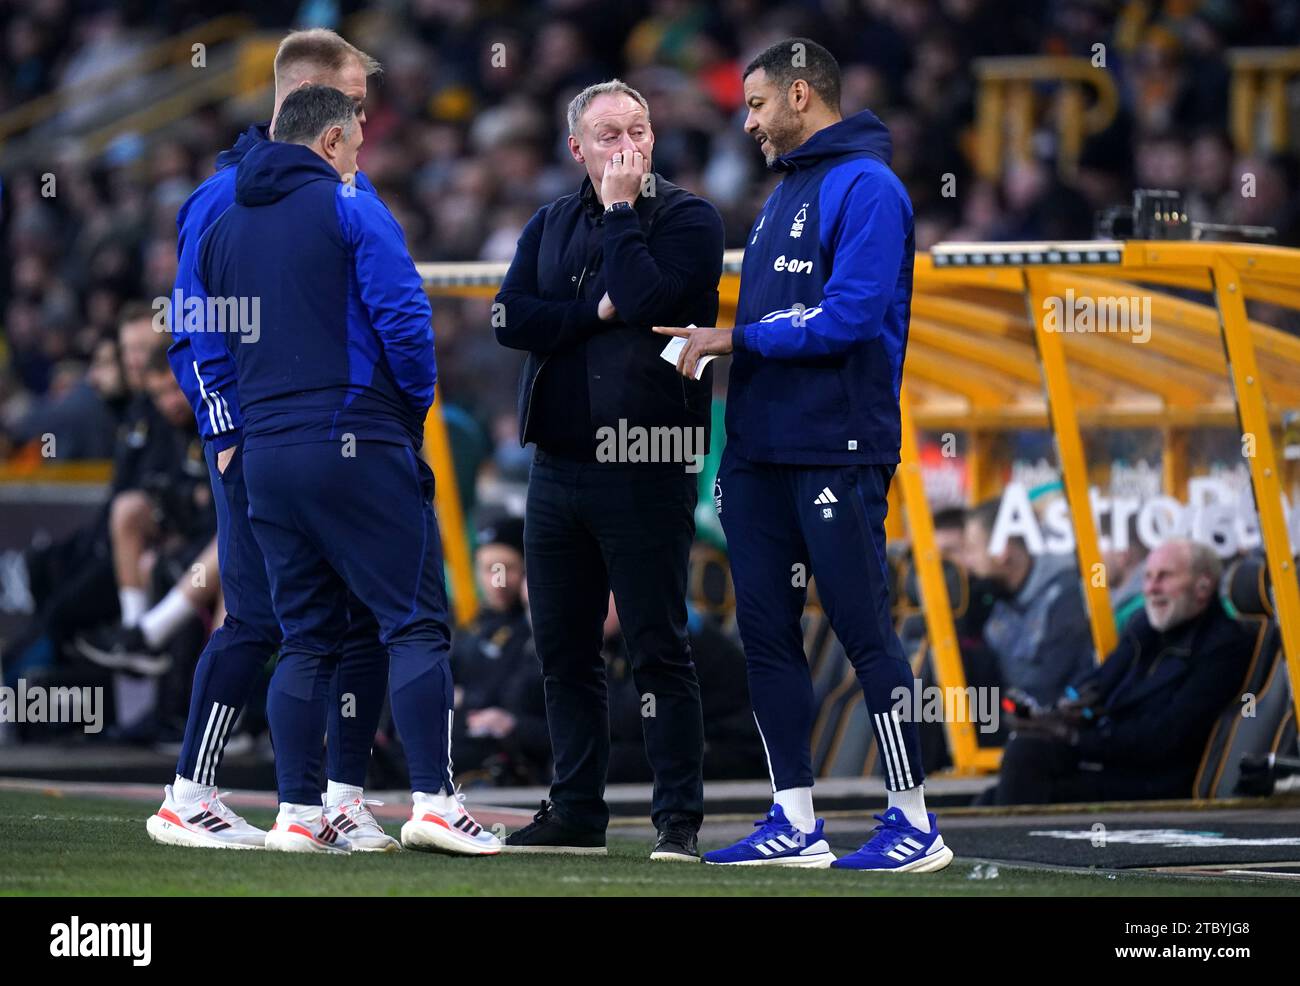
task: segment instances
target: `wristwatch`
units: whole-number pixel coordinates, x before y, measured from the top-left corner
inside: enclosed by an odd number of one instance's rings
[[[621,213],[625,211],[630,213],[634,211],[632,204],[625,201],[619,201],[612,204],[606,208],[605,213],[607,215],[614,213]]]

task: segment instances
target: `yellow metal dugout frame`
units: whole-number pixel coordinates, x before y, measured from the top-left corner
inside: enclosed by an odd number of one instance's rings
[[[1182,497],[1187,477],[1187,429],[1200,426],[1235,427],[1252,438],[1248,466],[1290,681],[1300,681],[1300,589],[1282,507],[1284,470],[1297,467],[1278,458],[1275,434],[1286,409],[1300,409],[1300,339],[1248,317],[1247,301],[1300,310],[1300,250],[1245,244],[1174,241],[944,244],[916,257],[912,320],[902,394],[902,464],[890,505],[903,504],[939,686],[965,689],[966,684],[921,472],[918,437],[922,429],[966,434],[972,495],[979,499],[1001,488],[993,469],[995,435],[1014,428],[1051,429],[1070,511],[1094,645],[1102,658],[1114,647],[1116,634],[1091,502],[1083,433],[1097,428],[1155,428],[1164,436],[1164,492]],[[427,453],[438,475],[437,496],[458,621],[472,617],[475,604],[473,573],[445,430],[436,403],[426,426]],[[1143,346],[1112,332],[1080,336],[1050,330],[1043,303],[1069,290],[1078,296],[1150,298],[1151,330]],[[427,288],[435,295],[493,298],[506,264],[419,264]],[[946,726],[955,773],[996,770],[1001,751],[977,748],[973,723],[948,722]],[[720,287],[720,325],[734,320],[742,251],[728,251]],[[1201,292],[1213,305],[1176,296],[1165,289]],[[890,516],[891,534],[899,529],[897,516]],[[1300,714],[1300,692],[1292,691]]]

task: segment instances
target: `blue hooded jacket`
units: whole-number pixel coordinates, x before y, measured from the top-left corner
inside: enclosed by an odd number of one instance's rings
[[[396,220],[375,195],[343,182],[332,167],[306,146],[265,141],[248,149],[236,171],[235,203],[210,226],[198,245],[198,286],[208,297],[257,302],[255,332],[220,333],[236,362],[244,449],[347,439],[394,442],[420,448],[424,421],[433,399],[436,375],[430,306]]]
[[[733,342],[735,352],[729,378],[726,420],[729,450],[751,461],[806,465],[898,464],[900,443],[899,396],[908,330],[914,259],[913,214],[909,196],[889,167],[891,145],[887,128],[870,111],[864,111],[820,131],[771,166],[785,176],[764,205],[745,249]]]
[[[206,298],[197,277],[198,246],[201,238],[214,221],[235,202],[236,169],[250,149],[269,140],[269,124],[255,124],[241,134],[232,148],[218,154],[215,173],[194,190],[178,212],[178,270],[168,307],[173,341],[167,352],[173,372],[193,407],[201,436],[212,443],[217,452],[239,443],[242,425],[234,356],[222,333],[208,328],[206,318]],[[374,188],[362,172],[356,173],[356,189],[374,193]]]

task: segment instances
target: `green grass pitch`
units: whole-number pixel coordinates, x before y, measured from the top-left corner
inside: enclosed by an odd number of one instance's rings
[[[348,858],[183,849],[153,845],[142,824],[151,808],[138,802],[20,793],[0,793],[0,895],[115,896],[192,895],[201,887],[204,895],[361,895],[724,896],[743,895],[876,896],[897,895],[992,896],[1272,895],[1300,893],[1296,885],[1179,877],[1131,872],[1066,872],[1000,864],[996,879],[971,879],[974,862],[959,858],[943,873],[915,875],[865,875],[836,871],[802,871],[774,868],[722,868],[648,861],[649,842],[613,836],[608,858],[500,857],[465,859],[409,852],[388,855],[358,854]],[[268,828],[274,819],[271,812],[249,811],[251,822]]]

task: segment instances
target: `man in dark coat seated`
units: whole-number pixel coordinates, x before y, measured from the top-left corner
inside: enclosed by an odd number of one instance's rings
[[[1254,633],[1228,616],[1217,597],[1221,563],[1209,547],[1182,539],[1162,543],[1147,558],[1144,582],[1145,606],[1130,619],[1111,657],[1052,708],[1014,717],[997,787],[990,792],[992,804],[1014,804],[1174,798],[1190,796],[1196,771],[1215,720],[1240,693],[1252,656]]]

